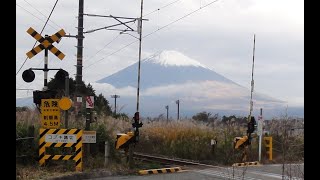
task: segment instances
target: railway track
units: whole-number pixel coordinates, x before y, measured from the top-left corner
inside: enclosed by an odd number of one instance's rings
[[[181,159],[176,159],[160,156],[151,155],[135,152],[134,153],[133,158],[135,159],[144,161],[155,162],[167,165],[173,165],[190,166],[194,166],[212,168],[223,168],[225,167],[210,165],[192,161],[193,160]]]

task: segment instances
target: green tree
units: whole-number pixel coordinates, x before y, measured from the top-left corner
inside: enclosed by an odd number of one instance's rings
[[[192,116],[192,119],[199,121],[208,122],[209,118],[211,115],[210,111],[208,114],[206,111],[202,111],[204,112],[197,113],[196,115]]]
[[[107,115],[111,115],[111,108],[110,108],[108,100],[101,94],[97,95],[96,96],[95,91],[90,83],[87,85],[82,81],[80,84],[79,89],[79,93],[81,94],[85,94],[89,96],[94,96],[95,104],[94,110],[96,111],[98,115],[103,115],[101,114]],[[60,98],[65,95],[65,76],[62,74],[57,73],[48,83],[48,89],[52,90],[57,92],[56,97]],[[75,97],[76,82],[73,78],[69,78],[69,95],[71,99],[74,99]]]
[[[103,93],[101,93],[97,96],[95,96],[95,107],[94,109],[97,113],[99,115],[105,114],[106,115],[111,115],[112,113],[111,109],[109,105],[109,103],[106,98],[101,94]]]

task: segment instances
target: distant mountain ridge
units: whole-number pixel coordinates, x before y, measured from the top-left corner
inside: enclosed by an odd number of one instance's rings
[[[141,79],[140,77],[141,84],[141,88],[144,89],[152,87],[173,84],[182,84],[188,82],[197,82],[209,80],[237,84],[213,71],[196,61],[187,57],[180,53],[175,51],[162,51],[164,52],[158,53],[151,58],[145,59],[141,61]],[[101,79],[96,82],[99,83],[107,83],[112,85],[117,88],[121,88],[129,86],[137,87],[137,62],[107,77]]]

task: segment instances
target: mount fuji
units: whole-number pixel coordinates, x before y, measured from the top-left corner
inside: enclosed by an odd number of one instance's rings
[[[249,110],[250,90],[215,72],[199,62],[188,57],[177,51],[163,51],[141,61],[140,84],[140,112],[142,116],[158,116],[162,114],[166,114],[165,106],[169,104],[169,116],[174,119],[177,115],[176,100],[180,100],[180,117],[190,117],[199,112],[205,111],[213,113],[232,115],[247,116]],[[103,90],[105,86],[112,87],[121,96],[117,104],[123,107],[121,111],[132,114],[135,113],[138,66],[137,62],[111,75],[97,81],[93,86],[98,88],[100,91],[109,95],[113,92]],[[257,116],[260,108],[263,108],[265,116],[273,117],[279,115],[284,108],[285,102],[260,93],[254,92],[253,96],[254,112]]]
[[[141,60],[141,88],[144,89],[160,86],[172,84],[182,84],[188,82],[199,82],[209,80],[228,83],[235,84],[235,83],[211,70],[198,62],[178,52],[174,51],[162,51],[164,52],[157,53],[151,57],[147,59]],[[137,87],[137,71],[138,63],[136,63],[116,73],[97,81],[97,83],[107,83],[112,85],[118,88],[122,88],[128,86]]]

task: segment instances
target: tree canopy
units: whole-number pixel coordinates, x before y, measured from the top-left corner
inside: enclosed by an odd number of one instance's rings
[[[94,105],[95,105],[93,110],[97,112],[98,115],[102,115],[102,114],[106,115],[110,115],[112,114],[110,106],[108,101],[102,94],[96,95],[95,91],[90,83],[86,85],[83,80],[78,88],[79,90],[79,94],[90,96],[94,96]],[[65,80],[64,76],[58,73],[48,82],[48,89],[53,90],[57,92],[56,97],[60,98],[65,95]],[[71,99],[75,99],[76,82],[73,78],[69,78],[69,95]]]

